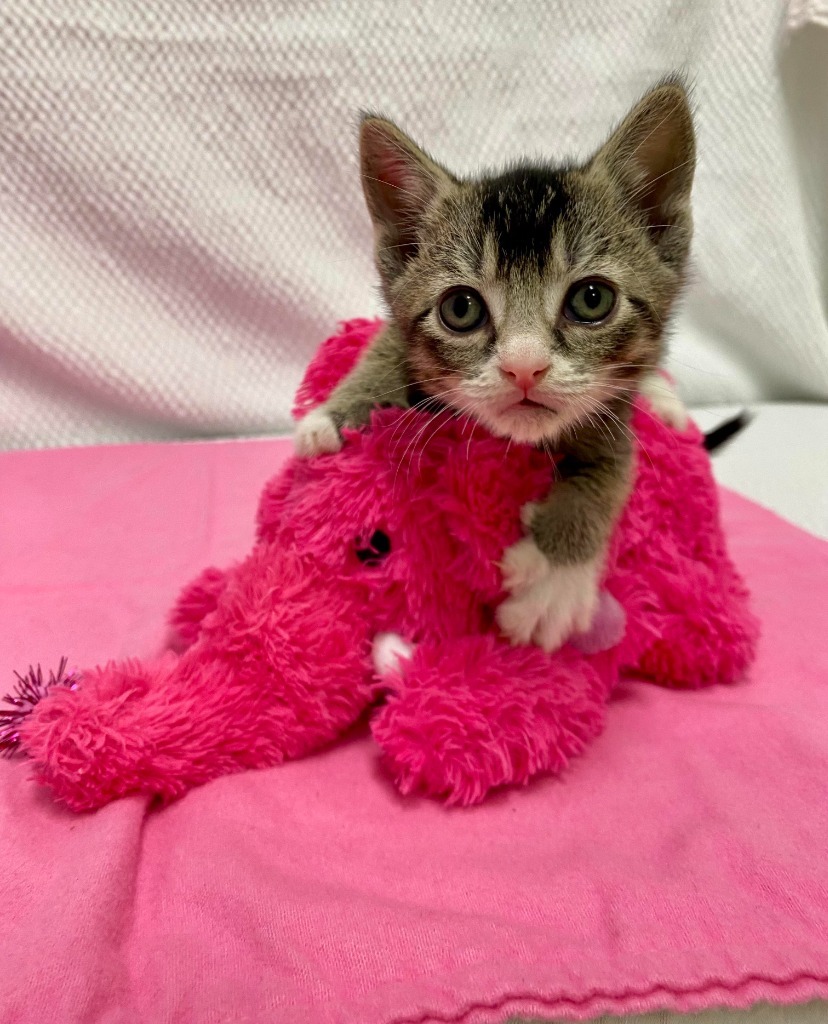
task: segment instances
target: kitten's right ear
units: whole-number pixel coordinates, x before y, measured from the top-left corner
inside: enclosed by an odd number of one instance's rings
[[[418,226],[425,212],[437,196],[449,189],[456,182],[449,173],[435,162],[392,122],[372,115],[366,115],[362,119],[360,133],[360,160],[363,190],[374,225],[378,248],[394,248],[397,260],[402,264],[416,243]]]

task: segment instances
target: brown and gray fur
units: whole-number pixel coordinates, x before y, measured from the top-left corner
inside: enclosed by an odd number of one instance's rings
[[[376,404],[408,405],[418,400],[473,415],[496,433],[526,443],[545,444],[565,453],[561,477],[547,500],[533,510],[529,532],[551,564],[570,565],[601,555],[627,492],[631,460],[628,424],[631,401],[642,379],[657,367],[663,355],[664,329],[684,279],[692,231],[690,197],[695,161],[694,131],[686,91],[680,79],[670,78],[651,90],[619,125],[602,148],[585,163],[564,165],[520,163],[501,173],[463,180],[445,170],[389,121],[366,115],[361,125],[360,152],[364,192],[375,230],[376,262],[390,317],[387,326],[349,377],[335,391],[324,410],[338,427],[364,425]],[[444,327],[437,310],[447,290],[460,285],[473,288],[485,299],[490,318],[481,328],[458,338]],[[572,322],[561,310],[572,284],[592,277],[610,285],[617,295],[614,312],[597,325]],[[503,407],[510,387],[502,369],[504,360],[541,355],[549,364],[532,395],[548,408]]]

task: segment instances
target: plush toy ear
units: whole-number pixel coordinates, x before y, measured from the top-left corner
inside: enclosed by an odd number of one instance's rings
[[[592,166],[605,170],[623,186],[628,201],[644,216],[652,237],[669,261],[675,247],[671,229],[691,228],[690,199],[695,166],[695,135],[687,91],[683,83],[674,77],[655,87],[635,106],[591,161]]]
[[[381,270],[399,271],[415,249],[423,216],[437,197],[451,189],[456,180],[426,154],[406,135],[389,120],[366,114],[361,122],[360,141],[360,158],[363,190],[374,225],[378,260]]]

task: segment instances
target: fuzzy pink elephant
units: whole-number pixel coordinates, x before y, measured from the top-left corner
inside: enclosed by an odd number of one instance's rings
[[[95,808],[124,794],[140,792],[168,801],[213,778],[244,769],[272,766],[331,744],[366,714],[384,766],[399,790],[471,805],[499,786],[525,783],[537,774],[558,772],[601,731],[608,699],[621,674],[643,676],[658,684],[691,688],[737,680],[752,657],[757,632],[745,588],[726,553],[709,462],[695,427],[679,435],[639,405],[633,420],[638,450],[636,484],[613,540],[599,620],[590,634],[550,655],[535,647],[511,647],[498,633],[493,612],[503,596],[499,564],[504,549],[521,538],[521,508],[547,492],[555,469],[546,453],[495,438],[468,418],[400,409],[377,409],[368,431],[348,433],[342,452],[291,463],[266,486],[258,512],[258,541],[248,558],[227,570],[208,569],[184,591],[172,615],[179,648],[155,660],[108,663],[33,691],[5,717],[5,743],[29,754],[38,780],[75,811]],[[297,416],[318,405],[353,364],[379,324],[356,320],[323,344],[300,389]]]

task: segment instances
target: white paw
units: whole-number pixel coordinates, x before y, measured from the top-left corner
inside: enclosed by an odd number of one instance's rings
[[[654,413],[665,423],[680,431],[684,431],[687,427],[689,422],[689,415],[674,386],[669,380],[659,373],[649,373],[642,378],[639,389],[642,396],[647,399]]]
[[[531,539],[526,538],[506,550],[502,564],[504,584],[510,594],[497,609],[497,621],[504,634],[515,644],[534,644],[549,652],[561,647],[572,635],[584,633],[589,629],[598,606],[601,564],[598,559],[575,565],[552,565]]]
[[[400,663],[410,659],[414,650],[413,646],[396,633],[380,633],[373,639],[372,656],[375,672],[378,677],[383,678],[396,671],[401,667]]]
[[[297,455],[302,458],[309,458],[324,453],[336,453],[342,448],[342,440],[333,418],[321,409],[315,409],[305,415],[297,425],[294,436],[294,447]]]
[[[531,524],[539,503],[535,502],[528,502],[521,508],[520,516],[522,524],[527,531],[531,529]]]

